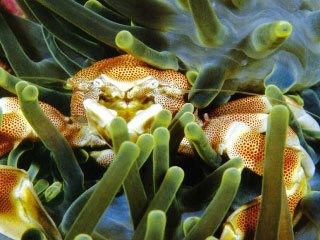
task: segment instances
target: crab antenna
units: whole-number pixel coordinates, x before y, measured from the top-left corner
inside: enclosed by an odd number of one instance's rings
[[[199,39],[205,46],[210,47],[216,47],[222,44],[225,39],[226,35],[226,30],[222,23],[219,20],[212,6],[208,0],[188,0],[189,8],[193,18],[198,34]]]
[[[277,21],[269,23],[260,25],[249,35],[245,42],[244,51],[246,54],[248,56],[255,59],[260,59],[265,57],[271,54],[275,50],[281,46],[290,36],[292,32],[292,26],[289,22],[285,21]]]

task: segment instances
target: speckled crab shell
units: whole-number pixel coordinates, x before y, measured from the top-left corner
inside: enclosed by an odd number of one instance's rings
[[[73,77],[68,80],[68,85],[70,85],[73,91],[71,105],[71,115],[76,118],[79,117],[85,117],[86,113],[83,103],[86,99],[91,99],[100,103],[103,98],[109,97],[123,100],[129,102],[138,99],[144,102],[146,97],[152,97],[154,104],[160,104],[162,108],[167,109],[174,113],[185,103],[184,96],[190,87],[188,81],[184,75],[174,70],[159,70],[152,68],[145,63],[130,55],[122,55],[117,57],[103,60],[96,63],[91,66],[80,71]],[[121,109],[121,104],[110,106],[117,110]],[[142,106],[134,111],[138,111],[145,108]],[[126,106],[130,112],[129,106]]]

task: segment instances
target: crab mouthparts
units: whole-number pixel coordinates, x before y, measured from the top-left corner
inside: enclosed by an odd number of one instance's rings
[[[152,120],[163,107],[161,105],[154,102],[154,95],[160,85],[159,80],[151,76],[150,76],[132,81],[122,81],[113,79],[103,74],[99,77],[92,81],[92,86],[100,92],[98,101],[91,99],[87,99],[82,102],[84,106],[88,123],[90,129],[105,138],[110,138],[108,131],[111,121],[116,117],[122,117],[127,123],[128,130],[130,135],[133,139],[139,135],[149,130]]]
[[[91,99],[88,99],[83,102],[86,112],[88,122],[90,129],[98,132],[102,137],[110,139],[109,132],[109,127],[112,120],[118,116],[117,111],[110,109],[103,105]],[[130,137],[135,139],[139,135],[149,130],[151,122],[154,118],[163,108],[160,104],[152,104],[146,109],[135,112],[135,115],[131,119],[127,121],[127,125]]]

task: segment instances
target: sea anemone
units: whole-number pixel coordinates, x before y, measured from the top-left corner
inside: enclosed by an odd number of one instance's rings
[[[302,127],[285,100],[290,99],[316,115],[320,115],[319,88],[319,17],[320,3],[312,0],[271,0],[267,1],[243,0],[173,0],[167,1],[133,0],[16,0],[20,8],[12,1],[2,0],[0,6],[0,97],[18,96],[19,110],[38,141],[33,138],[19,139],[9,153],[0,158],[0,181],[16,186],[15,173],[26,178],[26,169],[34,186],[28,202],[9,199],[15,206],[30,206],[31,212],[25,212],[31,218],[37,210],[40,216],[33,224],[25,220],[23,232],[15,233],[14,229],[0,223],[0,234],[15,239],[60,239],[56,225],[64,239],[214,239],[221,234],[225,220],[233,211],[262,193],[261,211],[256,231],[246,238],[267,239],[317,239],[319,235],[320,213],[317,204],[319,197],[318,147],[319,131]],[[81,70],[100,60],[124,54],[129,54],[157,71],[177,71],[186,76],[190,86],[186,91],[185,102],[174,115],[163,109],[150,123],[150,131],[130,139],[127,123],[120,117],[114,117],[107,128],[98,129],[113,156],[111,165],[101,166],[95,160],[106,146],[84,146],[72,149],[63,133],[58,131],[41,109],[42,101],[57,109],[68,124],[74,121],[70,107],[73,92],[68,83]],[[204,131],[207,118],[212,109],[229,101],[249,95],[266,95],[272,105],[266,137],[264,178],[243,169],[243,160],[237,157],[226,161],[217,155]],[[301,145],[312,159],[316,167],[314,175],[305,186],[308,193],[303,196],[292,220],[284,192],[283,159],[288,124],[297,134]],[[195,156],[185,156],[177,151],[184,136],[191,144]],[[8,143],[0,131],[0,149]],[[10,196],[24,195],[24,190],[14,194],[4,187]],[[3,115],[0,102],[0,123]],[[6,178],[2,178],[2,172],[8,172]],[[265,232],[262,226],[267,226],[271,229]],[[0,210],[0,218],[7,220]]]

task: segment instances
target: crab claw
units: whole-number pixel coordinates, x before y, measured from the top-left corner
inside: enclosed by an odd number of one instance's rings
[[[261,176],[263,172],[264,146],[265,136],[262,134],[266,132],[268,114],[261,113],[246,113],[244,114],[233,114],[225,115],[210,119],[204,126],[203,128],[213,149],[217,151],[220,155],[226,153],[230,159],[239,156],[243,158],[245,162],[245,166]],[[297,136],[291,128],[288,128],[287,134],[286,151],[288,161],[287,166],[292,167],[291,172],[292,176],[294,176],[294,166],[302,166],[307,179],[313,176],[315,169],[314,163],[311,158],[301,145]]]
[[[0,99],[0,106],[3,114],[2,117],[2,123],[0,127],[0,156],[2,156],[10,151],[25,138],[33,141],[37,139],[38,137],[30,125],[25,118],[20,108],[18,99],[14,97],[5,97]],[[81,147],[90,145],[99,146],[106,145],[106,142],[98,136],[90,133],[87,126],[78,123],[73,121],[48,104],[40,102],[40,106],[52,123],[61,133],[67,140],[72,147]]]
[[[15,111],[17,112],[12,112],[3,114],[2,119],[2,123],[0,127],[0,156],[2,156],[6,154],[12,150],[16,144],[17,144],[26,138],[33,139],[35,139],[35,136],[32,130],[32,129],[20,111]]]
[[[87,117],[89,127],[91,131],[101,135],[103,138],[108,139],[110,138],[108,131],[112,120],[116,117],[117,117],[117,112],[113,110],[107,108],[102,105],[91,99],[85,99],[83,103],[85,109],[86,115],[86,119]]]
[[[252,201],[242,206],[232,213],[227,219],[222,232],[220,239],[223,240],[231,240],[250,239],[254,239],[254,235],[255,231],[258,221],[258,216],[261,202],[261,198],[260,196]],[[289,208],[291,214],[293,215],[294,211],[302,196],[304,196],[307,192],[307,183],[306,178],[302,178],[300,182],[295,184],[291,189],[286,190]]]
[[[219,154],[223,154],[227,155],[229,159],[239,157],[244,161],[244,166],[259,175],[262,175],[264,171],[265,147],[265,134],[267,127],[267,117],[272,107],[266,96],[253,96],[232,101],[218,107],[205,116],[202,127],[208,138],[209,142],[214,150]],[[286,145],[284,152],[284,166],[283,175],[290,212],[293,216],[296,207],[300,200],[308,191],[307,180],[312,177],[315,171],[315,166],[310,156],[300,144],[299,138],[292,129],[288,126]],[[229,216],[220,239],[224,240],[235,239],[254,239],[254,234],[258,219],[261,197],[258,197],[249,203],[242,206]],[[285,97],[287,104],[303,128],[318,130],[319,126],[313,118],[300,106],[291,99]],[[190,155],[192,148],[185,138],[179,147],[179,151],[184,154]]]
[[[112,162],[115,156],[115,154],[113,150],[111,149],[105,149],[107,150],[97,151],[92,151],[90,154],[90,156],[94,158],[99,165],[105,167],[109,166],[111,162]]]
[[[300,124],[303,129],[314,131],[319,131],[320,129],[319,125],[316,120],[305,111],[302,106],[298,104],[290,98],[289,97],[285,97],[287,103],[293,114],[297,120]]]
[[[222,105],[215,109],[209,114],[210,118],[216,117],[228,114],[253,113],[270,113],[272,106],[266,96],[253,96],[251,97],[247,97],[232,101]],[[297,120],[300,124],[302,128],[315,131],[320,131],[319,125],[303,108],[303,107],[290,98],[285,96],[285,100],[288,106]]]
[[[28,177],[27,173],[23,170],[7,166],[0,165],[0,197],[1,201],[0,208],[0,233],[13,239],[20,239],[23,233],[30,228],[39,228],[44,232],[49,239],[62,239],[60,234],[54,223],[45,210],[37,196]]]
[[[241,157],[244,162],[244,166],[251,170],[257,174],[262,175],[264,170],[264,166],[263,162],[265,157],[264,155],[265,143],[265,135],[249,130],[247,131],[242,129],[239,131],[234,133],[233,137],[228,141],[226,151],[228,158]],[[310,156],[296,148],[290,147],[286,147],[284,153],[284,180],[286,188],[291,188],[293,184],[301,181],[301,178],[306,178],[306,172],[313,172],[314,170],[310,170],[306,171],[302,168],[301,164],[302,160],[310,159]]]
[[[225,146],[224,139],[229,141],[226,133],[231,129],[230,124],[236,124],[236,122],[243,122],[253,130],[260,133],[264,133],[266,131],[267,121],[267,113],[269,113],[272,107],[266,96],[254,96],[252,97],[242,98],[220,106],[209,113],[209,119],[204,126],[204,130],[208,136],[212,143],[213,148],[219,151],[221,147]],[[311,158],[303,147],[301,147],[298,137],[293,130],[289,126],[288,130],[287,141],[287,146],[295,149],[299,157],[307,178],[311,178],[315,171],[315,167]],[[285,97],[287,103],[297,120],[304,129],[319,131],[320,129],[318,124],[304,109],[290,98],[289,97]],[[235,134],[230,135],[235,137]],[[220,152],[222,154],[221,149]]]

